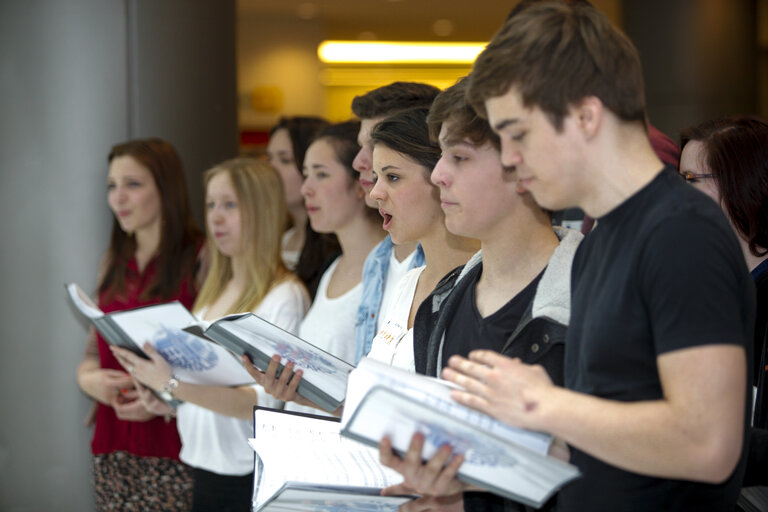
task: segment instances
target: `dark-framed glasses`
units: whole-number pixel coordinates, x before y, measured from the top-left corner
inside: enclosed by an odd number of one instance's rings
[[[715,176],[710,173],[697,173],[693,171],[685,171],[680,173],[681,177],[688,183],[695,183],[703,179],[711,179]]]

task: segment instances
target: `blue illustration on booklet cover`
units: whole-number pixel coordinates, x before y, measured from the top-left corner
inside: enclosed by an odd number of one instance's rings
[[[279,342],[275,344],[275,352],[280,355],[282,360],[287,360],[292,361],[297,368],[306,369],[310,369],[317,372],[330,375],[336,373],[333,362],[319,354],[314,354],[299,348],[293,347],[285,343]]]
[[[466,432],[459,433],[451,431],[438,424],[425,424],[421,423],[417,430],[424,435],[425,441],[437,447],[448,444],[453,448],[453,452],[457,454],[464,454],[466,461],[471,464],[485,466],[513,466],[517,465],[517,460],[499,449],[498,444],[487,442],[480,436],[473,436],[471,432]]]
[[[195,371],[204,371],[215,367],[218,362],[218,356],[207,343],[195,336],[185,333],[164,328],[154,336],[157,350],[169,364],[175,367]]]

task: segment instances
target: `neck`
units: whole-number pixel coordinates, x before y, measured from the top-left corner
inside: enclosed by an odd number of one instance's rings
[[[231,261],[232,275],[231,281],[237,283],[245,283],[247,279],[248,274],[246,260],[240,255],[231,257]]]
[[[407,258],[417,247],[419,242],[405,242],[407,243],[397,244],[394,247],[394,255],[398,262],[401,262]]]
[[[341,248],[343,258],[356,260],[360,258],[363,262],[372,248],[384,238],[385,233],[382,229],[377,219],[373,219],[362,212],[343,227],[335,232]]]
[[[636,123],[625,123],[611,119],[606,122],[613,125],[610,129],[605,129],[591,141],[584,151],[591,155],[597,155],[584,164],[590,171],[586,175],[584,192],[578,205],[591,217],[598,218],[608,213],[648,184],[660,171],[664,165],[656,155],[642,126]]]
[[[152,257],[157,251],[159,247],[160,237],[160,222],[155,222],[149,227],[135,231],[136,249],[135,256],[140,269],[143,269]]]
[[[486,282],[494,283],[494,287],[502,286],[506,283],[516,282],[522,277],[538,274],[547,264],[559,241],[552,228],[549,216],[538,208],[524,208],[514,214],[504,226],[493,235],[482,239],[481,246],[483,253],[483,271],[481,279]],[[525,201],[533,199],[527,196]]]
[[[307,220],[308,217],[305,206],[302,203],[291,207],[288,209],[288,213],[291,219],[293,225],[297,232],[304,232],[306,228]]]
[[[435,283],[430,286],[431,290],[442,277],[455,268],[466,263],[480,248],[480,244],[478,240],[455,235],[446,230],[442,221],[438,232],[431,236],[420,239],[418,243],[421,243],[427,265],[419,279],[427,283]]]

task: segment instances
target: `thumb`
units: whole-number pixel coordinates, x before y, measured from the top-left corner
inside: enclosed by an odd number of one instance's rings
[[[143,343],[143,349],[145,353],[152,361],[156,361],[160,360],[165,361],[165,359],[159,354],[154,346],[148,342]]]

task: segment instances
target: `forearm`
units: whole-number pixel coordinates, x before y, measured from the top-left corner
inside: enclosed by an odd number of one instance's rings
[[[727,420],[733,425],[729,436],[715,435],[712,430],[704,428],[689,416],[680,413],[680,409],[667,400],[661,400],[625,403],[603,399],[559,388],[551,388],[534,411],[541,428],[563,439],[569,444],[603,461],[629,471],[660,477],[717,482],[723,481],[731,473],[737,462],[742,440],[741,414]],[[710,414],[723,414],[719,410]]]
[[[108,399],[106,395],[106,391],[103,387],[99,378],[100,363],[97,358],[85,357],[78,366],[77,373],[77,379],[78,385],[83,392],[90,397],[102,403],[109,405]]]
[[[258,404],[258,396],[255,390],[249,387],[241,387],[233,388],[217,386],[207,386],[181,382],[173,393],[174,397],[185,402],[189,402],[223,415],[243,419],[252,419],[253,411],[253,406]]]

